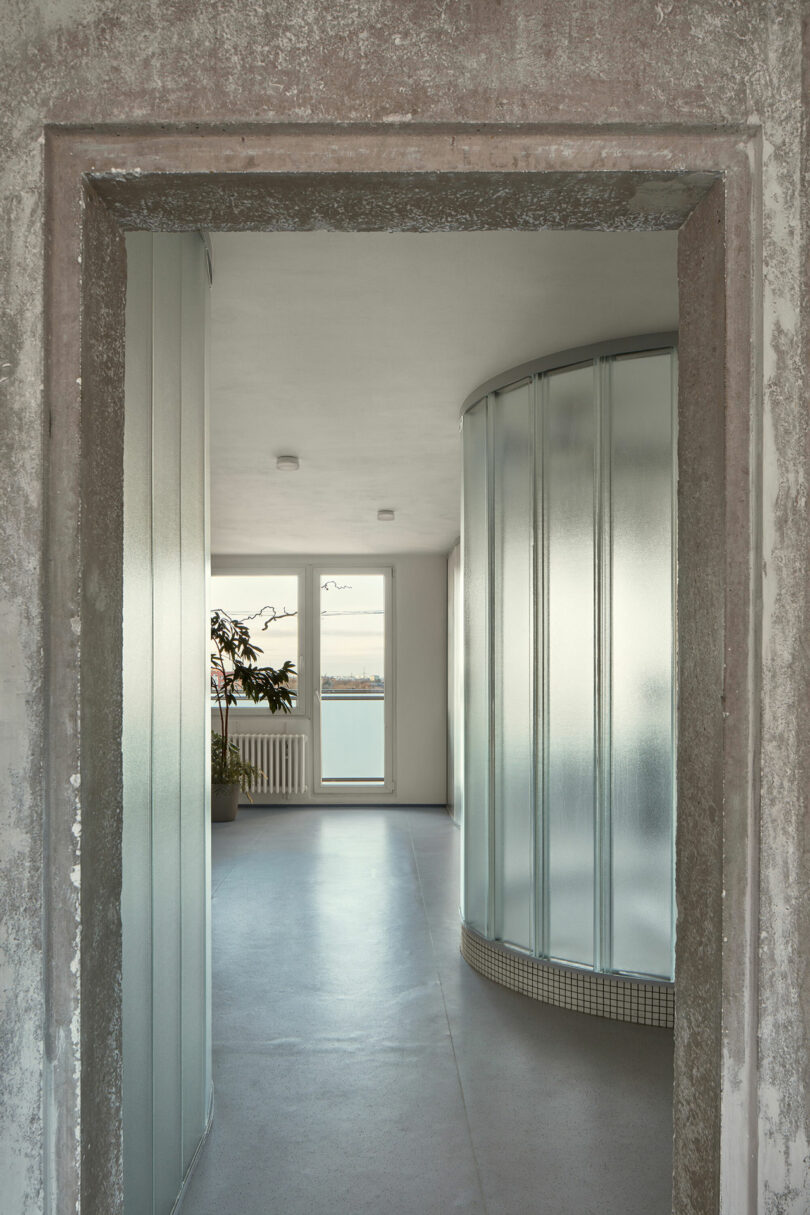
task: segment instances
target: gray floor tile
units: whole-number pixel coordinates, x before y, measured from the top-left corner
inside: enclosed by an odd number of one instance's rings
[[[213,835],[215,1121],[182,1207],[183,1215],[435,1215],[446,1212],[492,1215],[664,1215],[670,1210],[672,1037],[668,1032],[615,1023],[555,1009],[507,991],[475,974],[460,957],[457,888],[459,832],[442,811],[415,807],[392,810],[322,809],[242,810],[236,823],[216,826]]]

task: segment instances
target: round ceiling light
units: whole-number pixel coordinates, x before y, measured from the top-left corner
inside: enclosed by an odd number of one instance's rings
[[[295,471],[299,469],[299,457],[292,455],[279,455],[276,464],[278,470],[287,471]]]
[[[395,512],[391,509],[378,509],[377,516],[378,521],[394,521],[395,517]]]

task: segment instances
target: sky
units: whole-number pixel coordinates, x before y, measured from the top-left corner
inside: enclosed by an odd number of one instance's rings
[[[335,574],[327,570],[319,575],[321,622],[321,675],[384,675],[384,578],[381,574],[355,575]],[[296,612],[294,616],[274,621],[263,631],[259,621],[251,629],[251,637],[264,650],[259,662],[277,667],[290,658],[298,668],[300,651],[299,628],[301,617],[298,590],[299,576],[274,574],[258,576],[214,576],[211,580],[211,606],[241,620],[269,605],[279,612]]]

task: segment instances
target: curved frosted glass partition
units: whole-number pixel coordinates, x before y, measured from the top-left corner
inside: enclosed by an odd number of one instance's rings
[[[470,397],[463,418],[464,474],[463,530],[465,666],[464,862],[462,912],[467,928],[530,955],[603,972],[671,978],[673,961],[674,791],[674,493],[676,362],[674,335],[657,335],[567,353],[499,376]]]

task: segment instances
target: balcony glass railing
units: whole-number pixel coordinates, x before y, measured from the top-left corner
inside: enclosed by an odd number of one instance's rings
[[[384,783],[384,695],[363,693],[351,694],[322,692],[321,697],[321,773],[323,783]]]

